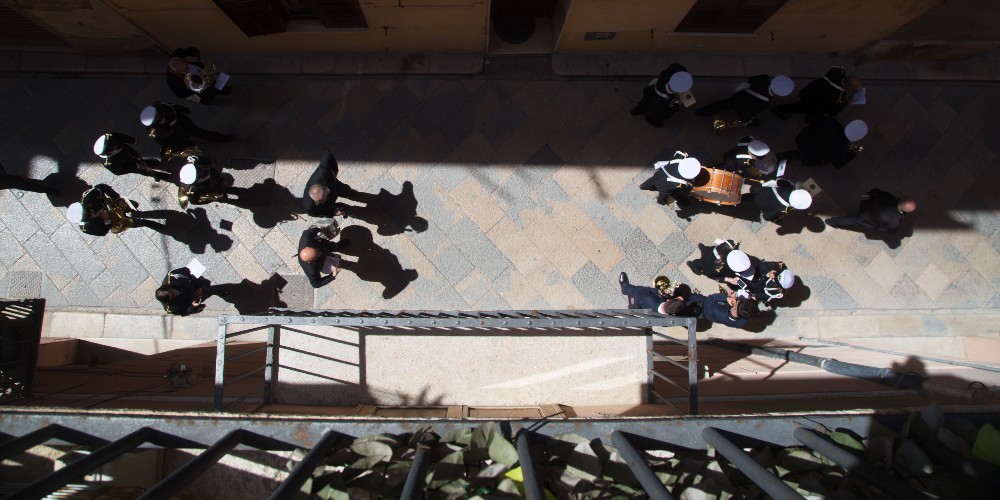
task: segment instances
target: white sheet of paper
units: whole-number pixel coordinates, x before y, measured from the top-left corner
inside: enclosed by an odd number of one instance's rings
[[[218,90],[222,90],[230,79],[229,75],[225,73],[219,73],[215,82],[214,87]]]
[[[866,88],[862,87],[859,91],[854,94],[851,99],[851,104],[862,105],[866,103]]]
[[[339,256],[327,256],[324,261],[321,270],[322,274],[333,274],[334,268],[339,266],[340,262]]]
[[[782,177],[784,176],[787,165],[787,160],[783,160],[779,162],[777,169],[776,177]]]
[[[190,271],[193,276],[197,277],[201,277],[207,268],[196,258],[193,258],[186,266]]]

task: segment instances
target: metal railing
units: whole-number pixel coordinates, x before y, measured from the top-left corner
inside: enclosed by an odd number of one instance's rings
[[[647,345],[648,399],[658,398],[682,414],[697,414],[697,355],[696,320],[662,315],[647,309],[508,311],[390,311],[273,309],[267,313],[256,315],[223,315],[219,317],[214,396],[214,409],[227,410],[261,392],[262,405],[270,403],[273,385],[277,378],[281,334],[287,332],[311,335],[293,326],[331,326],[344,328],[464,330],[472,329],[484,335],[503,334],[512,329],[548,330],[608,329],[612,328],[643,329],[651,335]],[[266,346],[227,357],[227,341],[233,338],[267,329]],[[225,362],[266,349],[265,365],[254,368],[227,380],[225,376]],[[264,384],[225,405],[225,387],[264,370]],[[654,391],[653,384],[656,378],[664,379],[688,395],[689,407],[687,413]],[[688,352],[686,364],[653,352],[652,335],[687,346]],[[681,386],[652,369],[656,359],[667,361],[686,370],[688,374],[688,387]],[[652,327],[664,327],[679,326],[687,328],[687,340],[681,340],[653,331]],[[259,325],[250,329],[233,333],[228,332],[229,325]]]
[[[0,434],[13,437],[0,443],[0,457],[10,457],[51,439],[91,448],[89,455],[16,491],[8,498],[39,498],[83,478],[87,473],[128,453],[152,447],[201,449],[206,450],[151,487],[142,498],[170,498],[232,451],[249,447],[270,451],[304,448],[307,452],[273,492],[271,499],[294,498],[303,484],[338,442],[371,434],[413,435],[415,429],[430,429],[440,435],[478,425],[467,419],[375,419],[282,415],[265,416],[198,413],[131,411],[76,411],[40,408],[9,408],[0,417]],[[925,493],[883,470],[865,464],[822,434],[828,428],[865,437],[875,427],[901,428],[909,417],[906,411],[879,412],[861,411],[753,416],[608,418],[507,421],[505,435],[515,442],[527,498],[544,498],[537,460],[530,445],[564,433],[576,433],[596,443],[608,443],[616,448],[649,498],[673,499],[670,488],[662,483],[651,470],[646,450],[702,450],[711,447],[772,498],[803,498],[793,488],[749,457],[744,448],[763,445],[783,447],[804,445],[888,496],[906,499],[928,498]],[[427,465],[419,449],[423,439],[403,440],[418,448],[403,490],[410,493],[403,498],[417,498],[424,489],[422,468]],[[949,412],[948,416],[981,423],[1000,421],[998,407]]]
[[[0,299],[0,329],[4,333],[0,342],[0,404],[24,398],[30,398],[31,395],[40,339],[46,299]]]

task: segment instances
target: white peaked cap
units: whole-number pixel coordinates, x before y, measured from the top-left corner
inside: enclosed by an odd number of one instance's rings
[[[141,112],[140,117],[140,121],[144,126],[148,126],[152,125],[155,120],[157,115],[156,108],[153,106],[146,106]]]
[[[197,169],[193,163],[189,163],[181,168],[180,173],[180,181],[184,184],[192,184],[196,181],[197,177]]]
[[[787,289],[791,287],[794,283],[795,276],[793,272],[787,269],[778,274],[778,283],[783,289]]]
[[[767,144],[763,142],[758,140],[751,141],[748,146],[748,149],[751,154],[758,157],[763,156],[770,152],[770,148]]]
[[[74,224],[80,224],[83,219],[83,208],[81,203],[77,202],[70,205],[67,209],[67,217],[70,222]]]
[[[687,92],[692,88],[693,82],[691,74],[685,71],[681,71],[673,74],[668,81],[668,87],[671,92]]]
[[[781,75],[773,77],[770,83],[770,91],[775,95],[783,97],[791,94],[794,88],[794,83],[788,76]]]
[[[847,124],[845,128],[845,135],[848,140],[852,142],[857,141],[865,137],[868,131],[868,125],[862,120],[856,119]]]
[[[680,161],[678,168],[680,175],[685,179],[694,179],[701,172],[701,165],[699,160],[691,156]]]
[[[804,189],[794,189],[789,196],[789,203],[794,209],[803,210],[809,208],[812,201],[812,197],[808,191]]]
[[[93,150],[94,154],[100,156],[104,155],[107,135],[102,135],[94,142]]]
[[[749,257],[746,253],[740,250],[732,250],[727,256],[727,263],[731,270],[737,273],[742,273],[746,271],[750,268],[751,264]]]

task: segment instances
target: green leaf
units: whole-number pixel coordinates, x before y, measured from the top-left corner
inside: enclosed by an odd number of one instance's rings
[[[498,462],[507,466],[511,466],[518,461],[518,455],[515,447],[500,434],[495,434],[488,448],[488,455],[493,461]]]
[[[468,448],[468,454],[467,458],[469,463],[481,462],[489,458],[489,447],[494,438],[497,433],[497,427],[495,423],[491,421],[482,424],[473,431],[471,442]]]
[[[439,462],[432,464],[429,478],[427,479],[429,489],[438,489],[445,485],[465,476],[465,469],[463,452],[454,452],[442,458]]]
[[[667,472],[655,472],[655,474],[661,483],[668,487],[672,486],[678,482],[679,476],[675,474]]]
[[[820,458],[816,456],[813,452],[802,449],[793,449],[790,448],[779,451],[777,460],[781,467],[793,473],[822,469],[824,466]]]
[[[500,463],[495,463],[497,464],[492,464],[483,469],[476,475],[476,479],[488,479],[490,480],[495,479],[507,471],[507,465]]]
[[[383,456],[387,460],[393,455],[392,449],[388,444],[374,440],[368,441],[357,441],[350,446],[351,451],[358,454],[366,457],[371,456]]]
[[[369,470],[378,463],[389,461],[389,457],[384,455],[371,455],[367,456],[364,456],[347,467],[350,469],[359,470]]]
[[[926,476],[933,473],[933,466],[930,459],[917,445],[913,440],[905,440],[896,451],[896,453],[894,465],[909,475],[922,476]]]
[[[330,485],[327,485],[318,492],[317,493],[318,497],[324,500],[351,500],[346,490],[340,490],[335,488]]]
[[[1000,432],[991,424],[987,423],[980,429],[972,448],[972,453],[974,457],[985,461],[995,465],[1000,465]]]
[[[452,497],[464,495],[466,493],[469,483],[463,479],[459,478],[443,484],[437,488],[441,492]]]
[[[465,428],[452,431],[444,435],[440,440],[440,442],[447,443],[452,443],[464,447],[468,446],[471,442],[473,431],[470,429]]]
[[[844,432],[838,432],[832,432],[829,436],[831,440],[845,448],[857,453],[861,453],[865,451],[864,447],[860,442],[850,435]]]
[[[962,439],[946,427],[939,427],[937,438],[940,443],[950,450],[966,458],[970,457],[972,453],[971,447]]]

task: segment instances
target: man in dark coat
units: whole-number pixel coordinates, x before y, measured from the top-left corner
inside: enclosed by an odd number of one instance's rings
[[[695,114],[701,116],[712,116],[722,111],[734,109],[740,120],[753,126],[759,125],[759,121],[755,117],[769,106],[771,97],[775,95],[783,97],[789,95],[794,87],[792,80],[786,76],[781,75],[771,78],[765,74],[751,76],[747,81],[737,86],[733,94],[729,97],[702,107],[696,110]]]
[[[654,174],[639,186],[642,190],[659,192],[656,199],[658,204],[667,205],[668,198],[672,196],[677,200],[691,190],[691,180],[698,176],[701,171],[700,161],[695,158],[691,158],[684,152],[676,151],[672,159],[668,161],[659,161],[654,163]]]
[[[303,209],[307,214],[317,217],[329,217],[344,213],[347,206],[336,201],[340,195],[348,197],[358,194],[355,190],[337,179],[339,168],[337,161],[329,150],[307,182],[303,196]]]
[[[165,310],[168,314],[184,316],[199,312],[204,309],[204,301],[213,294],[220,295],[225,295],[226,293],[211,286],[211,282],[206,278],[193,276],[187,266],[169,272],[155,293],[156,298],[163,304]]]
[[[777,154],[777,159],[782,160],[800,160],[803,166],[817,166],[830,164],[835,168],[841,168],[854,158],[861,149],[851,143],[861,140],[867,134],[868,126],[861,120],[854,120],[845,127],[835,118],[825,115],[806,115],[807,126],[794,138],[798,149]]]
[[[341,269],[339,265],[333,266],[329,275],[322,276],[326,259],[339,249],[347,245],[348,240],[342,240],[338,243],[326,238],[321,235],[322,228],[313,226],[305,230],[300,237],[299,246],[298,261],[313,288],[319,288],[333,281]]]
[[[157,101],[141,110],[140,122],[147,127],[147,134],[165,148],[175,152],[180,152],[190,145],[192,138],[205,140],[218,143],[225,143],[233,140],[233,135],[206,130],[196,126],[189,116],[191,110],[185,106],[169,104],[161,101]]]
[[[824,220],[827,225],[833,227],[858,226],[865,230],[869,230],[887,233],[895,233],[901,225],[906,214],[916,211],[916,202],[913,198],[904,196],[899,198],[885,191],[876,188],[863,195],[856,215],[834,217]]]
[[[153,168],[161,166],[161,160],[156,158],[144,158],[131,146],[135,144],[136,139],[128,135],[120,133],[105,133],[95,141],[93,152],[104,160],[104,166],[115,175],[124,175],[133,173],[151,177],[158,181],[170,179],[170,173]]]
[[[692,77],[683,66],[678,63],[674,63],[661,72],[658,78],[653,79],[648,86],[644,88],[642,100],[630,111],[632,115],[645,115],[645,120],[655,127],[660,128],[664,126],[663,121],[670,118],[681,105],[679,94],[690,91],[692,84]]]
[[[179,173],[180,182],[184,186],[188,196],[188,203],[195,204],[204,204],[216,201],[225,202],[230,189],[224,177],[212,164],[211,160],[201,157],[192,156],[188,158],[188,163],[182,167]]]
[[[168,228],[162,223],[140,218],[141,212],[132,209],[126,199],[109,186],[105,184],[99,184],[83,193],[80,203],[73,203],[67,209],[67,216],[70,222],[78,225],[82,232],[97,236],[104,236],[111,232],[119,233],[131,227],[147,227],[162,233]],[[126,220],[116,225],[110,209],[120,207],[124,212]]]
[[[821,115],[834,116],[838,114],[855,99],[856,95],[862,88],[862,83],[860,78],[853,76],[848,76],[846,70],[842,67],[833,67],[821,78],[814,80],[805,86],[799,93],[800,101],[775,107],[771,113],[783,119],[790,119],[792,114]]]
[[[751,177],[757,179],[763,179],[769,176],[775,171],[777,164],[775,156],[768,145],[762,141],[756,140],[752,135],[746,135],[737,144],[723,155],[723,161],[719,168],[736,173],[744,177]]]

